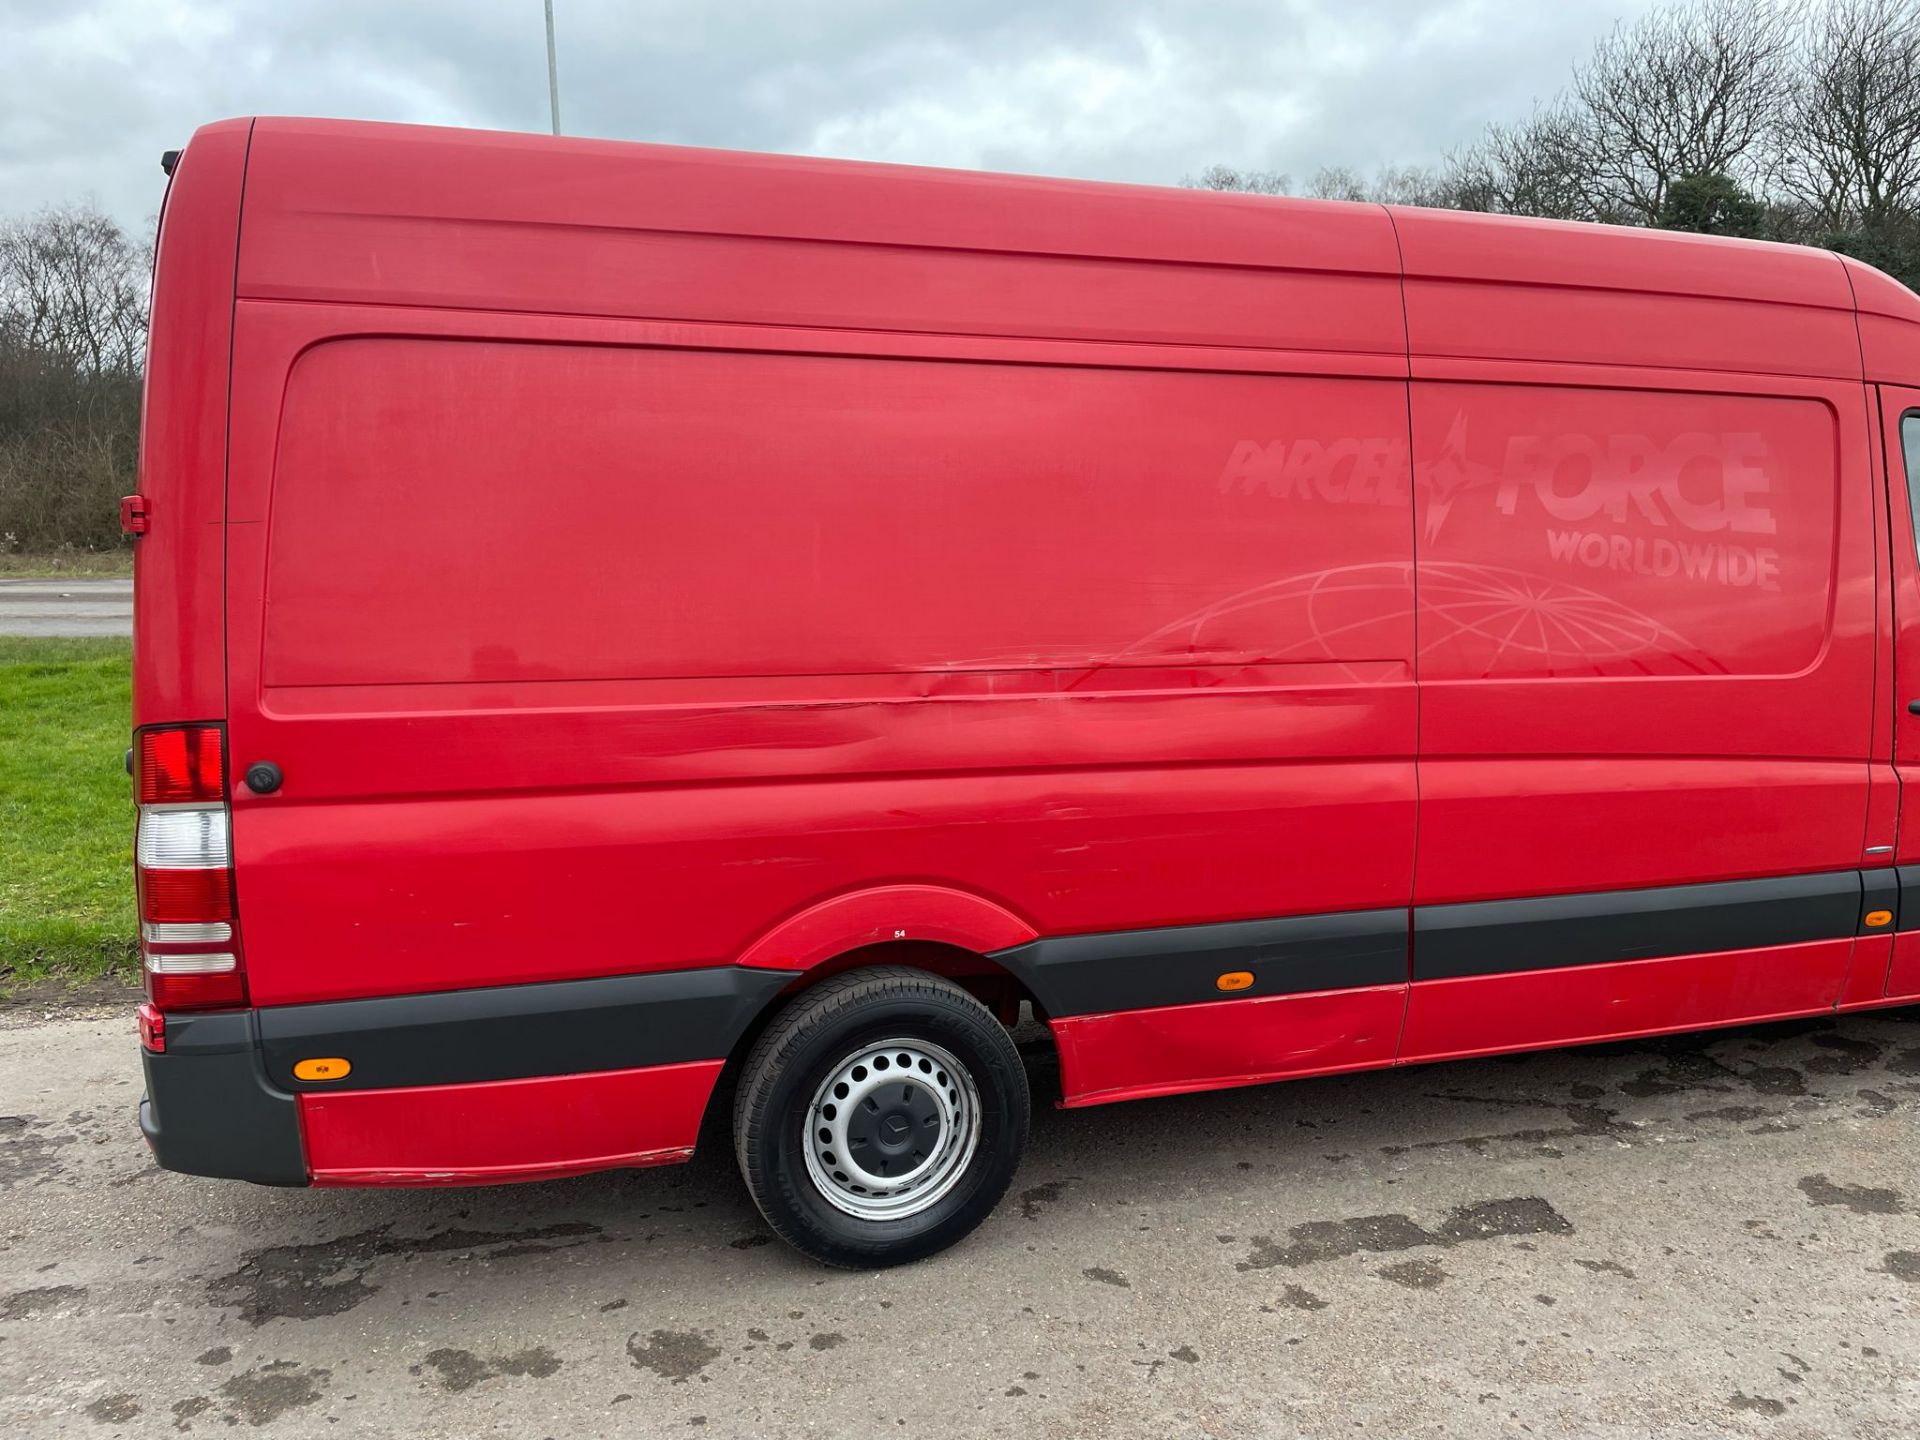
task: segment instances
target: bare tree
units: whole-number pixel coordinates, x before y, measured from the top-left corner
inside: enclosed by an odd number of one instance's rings
[[[1702,0],[1696,4],[1658,10],[1602,40],[1574,74],[1573,92],[1580,114],[1585,163],[1602,209],[1616,208],[1650,224],[1657,218],[1669,187],[1682,176],[1725,175],[1752,190],[1763,172],[1766,143],[1777,128],[1778,107],[1790,88],[1801,7],[1772,0]]]
[[[1314,173],[1303,192],[1309,198],[1358,202],[1370,199],[1368,189],[1357,173],[1345,166],[1326,166]]]
[[[1586,118],[1575,104],[1556,102],[1517,124],[1490,124],[1478,143],[1450,155],[1443,190],[1454,208],[1563,219],[1618,220],[1626,216],[1601,193],[1591,169],[1593,146]]]
[[[1345,165],[1322,168],[1304,186],[1307,195],[1785,239],[1820,245],[1859,257],[1920,289],[1920,0],[1678,0],[1609,35],[1573,73],[1571,90],[1517,123],[1491,123],[1475,142],[1450,152],[1441,168],[1387,167],[1369,181]],[[1215,167],[1188,184],[1286,194],[1285,177]]]
[[[106,549],[123,545],[115,515],[116,499],[134,488],[150,266],[143,247],[134,245],[112,221],[91,207],[70,206],[0,223],[0,550]]]
[[[1326,166],[1315,172],[1300,193],[1307,198],[1439,207],[1454,206],[1455,196],[1448,175],[1420,166],[1387,166],[1369,182],[1347,166]],[[1293,193],[1289,176],[1266,171],[1241,171],[1218,164],[1180,182],[1187,187],[1284,196]]]
[[[1261,170],[1242,170],[1222,164],[1214,164],[1207,167],[1197,175],[1183,177],[1181,184],[1186,187],[1223,192],[1233,192],[1275,196],[1291,194],[1291,179],[1284,173]]]
[[[1382,167],[1369,187],[1368,199],[1385,204],[1435,208],[1465,208],[1458,203],[1460,197],[1449,173],[1422,166],[1391,166]]]
[[[1839,0],[1808,17],[1806,55],[1780,120],[1778,182],[1785,194],[1806,209],[1817,228],[1829,231],[1879,228],[1898,215],[1910,215],[1920,197],[1920,0]]]
[[[0,225],[0,334],[19,347],[49,356],[91,374],[135,373],[141,365],[145,341],[150,263],[144,249],[134,245],[111,219],[90,206],[69,205]]]

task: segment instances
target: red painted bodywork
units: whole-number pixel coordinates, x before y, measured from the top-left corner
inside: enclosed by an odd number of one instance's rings
[[[1833,1008],[1854,942],[1845,939],[1796,945],[1423,982],[1416,986],[1399,1059],[1406,1064],[1806,1015]]]
[[[1055,1020],[1052,1025],[1060,1055],[1064,1103],[1070,1107],[1379,1067],[1393,1061],[1406,1010],[1406,986],[1381,986],[1144,1009]]]
[[[203,127],[193,138],[191,159],[182,154],[169,187],[157,243],[141,426],[139,484],[148,526],[135,544],[134,607],[136,617],[132,717],[135,726],[219,719],[227,706],[223,645],[225,480],[229,360],[235,304],[234,284],[241,202],[251,122],[236,119]]]
[[[1910,999],[1920,1001],[1920,932],[1904,932],[1893,937],[1885,992],[1888,997]]]
[[[717,1061],[520,1080],[379,1090],[304,1093],[300,1097],[300,1115],[313,1182],[322,1185],[425,1185],[497,1183],[549,1179],[601,1169],[641,1167],[684,1160],[691,1155],[701,1116],[721,1067]]]
[[[1920,581],[1878,389],[1920,384],[1920,301],[1878,273],[1821,251],[1544,222],[567,140],[302,120],[254,120],[200,131],[175,175],[160,240],[136,576],[138,722],[225,721],[234,776],[271,759],[286,778],[273,795],[232,790],[235,872],[252,1002],[273,1005],[732,964],[803,971],[896,939],[984,954],[1038,937],[1828,871],[1920,859],[1920,827],[1897,827],[1899,774],[1920,738],[1892,679],[1920,618]],[[1847,940],[1803,946],[1057,1019],[1068,1104],[1816,1010],[1875,999]],[[705,1091],[688,1077],[647,1135],[622,1138],[611,1117],[636,1077],[303,1096],[316,1176],[338,1181],[586,1168],[689,1147]],[[559,1102],[603,1118],[520,1151],[503,1133]],[[1894,984],[1920,985],[1902,938],[1889,946]]]

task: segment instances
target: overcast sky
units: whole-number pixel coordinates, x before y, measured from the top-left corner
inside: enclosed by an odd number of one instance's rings
[[[1214,161],[1307,175],[1321,166],[1433,162],[1492,118],[1517,118],[1564,86],[1571,63],[1618,20],[1647,10],[1649,0],[967,0],[928,5],[901,0],[556,0],[564,128],[585,135],[1170,184]],[[235,114],[301,114],[544,131],[547,99],[541,0],[0,0],[0,216],[90,196],[127,225],[146,225],[161,198],[160,151],[182,144],[198,123]]]

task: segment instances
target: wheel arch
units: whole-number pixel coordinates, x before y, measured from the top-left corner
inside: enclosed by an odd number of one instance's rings
[[[745,967],[808,972],[839,960],[848,953],[883,944],[933,943],[982,956],[1036,940],[1038,929],[1004,905],[969,891],[936,884],[902,883],[852,891],[824,899],[778,922],[746,947],[735,962]]]
[[[791,974],[791,980],[761,1005],[732,1044],[714,1093],[716,1100],[736,1081],[744,1061],[770,1023],[798,997],[825,980],[857,969],[896,965],[928,971],[960,985],[1011,1027],[1023,1001],[1031,1004],[1036,1018],[1044,1019],[1044,1011],[1022,978],[991,955],[1038,939],[1037,929],[1009,908],[972,892],[937,884],[905,883],[872,887],[827,898],[790,915],[761,934],[739,956],[735,964],[748,969]],[[728,1107],[710,1103],[709,1116]],[[1055,1044],[1049,1027],[1047,1044]]]

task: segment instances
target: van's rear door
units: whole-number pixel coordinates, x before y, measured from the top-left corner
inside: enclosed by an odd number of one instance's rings
[[[136,727],[223,719],[226,711],[223,569],[229,368],[240,207],[251,120],[212,124],[197,131],[179,159],[168,193],[157,249],[143,411],[139,481],[145,528],[135,546],[133,720]]]

